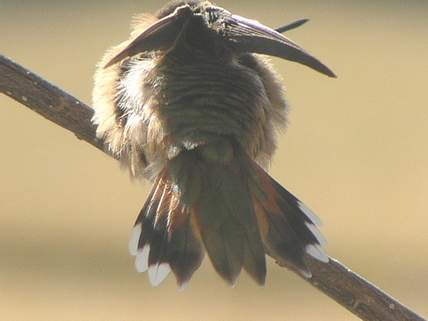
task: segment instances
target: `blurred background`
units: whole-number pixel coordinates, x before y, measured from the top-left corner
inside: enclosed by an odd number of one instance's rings
[[[336,80],[329,79],[304,67],[275,59],[274,63],[286,82],[291,110],[287,134],[280,136],[280,144],[271,168],[272,175],[309,205],[324,220],[323,231],[328,240],[327,252],[423,315],[428,315],[428,261],[426,251],[428,244],[428,58],[428,0],[386,1],[339,0],[273,1],[224,1],[216,2],[231,11],[275,27],[299,18],[310,17],[311,22],[287,35],[331,67],[340,77]],[[72,135],[0,94],[0,258],[0,320],[178,320],[182,321],[241,320],[358,320],[354,316],[294,275],[270,261],[266,286],[258,287],[243,273],[236,288],[232,289],[225,285],[206,260],[185,291],[178,293],[172,276],[158,288],[150,288],[146,275],[137,274],[127,250],[129,232],[146,196],[148,184],[132,183],[116,162]],[[0,0],[0,53],[6,55],[79,98],[90,104],[94,66],[106,48],[128,38],[130,17],[139,12],[152,12],[164,3],[156,1],[116,1],[88,0],[84,1]]]

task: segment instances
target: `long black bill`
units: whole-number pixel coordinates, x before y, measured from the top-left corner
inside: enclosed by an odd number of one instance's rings
[[[311,55],[295,43],[278,32],[268,27],[263,25],[257,21],[248,19],[237,15],[227,15],[224,19],[226,30],[223,35],[234,44],[235,49],[245,52],[250,52],[274,56],[299,63],[305,65],[330,77],[336,77],[335,73],[316,58]]]
[[[126,58],[131,57],[142,52],[147,51],[166,50],[172,47],[191,16],[192,16],[192,10],[188,5],[184,5],[177,8],[172,14],[168,15],[157,21],[150,26],[136,38],[124,49],[110,60],[103,68],[106,68],[121,61]]]

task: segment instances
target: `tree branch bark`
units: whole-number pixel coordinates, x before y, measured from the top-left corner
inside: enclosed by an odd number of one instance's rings
[[[76,135],[78,139],[84,140],[100,150],[104,151],[103,142],[96,138],[95,132],[96,128],[91,122],[93,111],[90,107],[64,91],[48,82],[35,74],[4,56],[0,55],[0,92],[19,102],[49,120],[70,131]]]
[[[87,142],[100,150],[104,151],[103,142],[96,138],[94,125],[90,122],[93,112],[91,108],[67,93],[7,58],[0,54],[0,92],[21,103],[51,121],[75,134],[78,138]],[[355,273],[332,257],[329,263],[322,263],[308,256],[307,260],[313,275],[310,279],[304,279],[354,314],[366,321],[425,321],[424,319],[384,292]]]

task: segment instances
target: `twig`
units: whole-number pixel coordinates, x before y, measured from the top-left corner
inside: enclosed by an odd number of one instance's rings
[[[95,137],[95,129],[90,120],[93,113],[92,109],[80,101],[26,69],[5,57],[0,55],[0,92],[16,100],[51,121],[72,132],[80,139],[84,140],[99,149],[104,151],[102,142]],[[311,279],[304,279],[363,320],[370,321],[425,321],[425,320],[393,298],[352,271],[335,259],[331,258],[329,263],[322,263],[308,256],[307,260],[313,275]]]
[[[95,133],[95,128],[90,121],[93,114],[93,110],[85,104],[59,88],[55,86],[28,70],[0,54],[0,92],[19,102],[47,119],[72,132],[80,139],[84,140],[104,152],[102,141],[96,138]]]
[[[306,260],[313,275],[311,279],[304,279],[333,299],[338,303],[363,320],[370,321],[425,321],[423,318],[380,289],[359,275],[355,273],[336,259],[330,257],[329,263],[323,263],[307,255]]]

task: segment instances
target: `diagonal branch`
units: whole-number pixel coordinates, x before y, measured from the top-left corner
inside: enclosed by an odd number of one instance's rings
[[[94,125],[90,122],[93,112],[91,108],[62,90],[46,81],[23,67],[18,65],[0,54],[0,92],[19,102],[47,119],[72,132],[80,139],[84,140],[104,152],[103,142],[96,138]],[[304,279],[360,318],[367,321],[425,321],[424,319],[378,288],[364,279],[336,260],[331,258],[329,263],[322,263],[310,257],[306,257],[313,275],[312,279]]]
[[[19,102],[47,119],[72,132],[80,139],[84,140],[99,149],[104,151],[102,141],[96,138],[95,133],[95,127],[91,122],[91,118],[93,114],[93,110],[85,104],[64,91],[48,82],[35,74],[0,54],[0,92]]]

